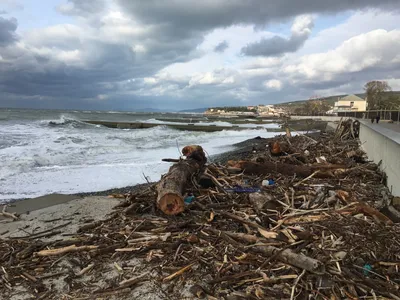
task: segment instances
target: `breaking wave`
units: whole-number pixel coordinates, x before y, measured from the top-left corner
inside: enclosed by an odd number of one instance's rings
[[[44,120],[40,121],[40,123],[51,127],[69,127],[76,128],[91,127],[96,126],[85,122],[68,116],[62,115],[61,115],[59,119],[53,120]]]
[[[167,172],[170,165],[161,161],[162,158],[176,158],[180,156],[179,149],[188,144],[201,144],[211,156],[231,150],[234,144],[257,136],[270,137],[276,134],[262,129],[248,129],[240,131],[230,130],[215,132],[181,131],[162,126],[139,130],[131,129],[121,130],[85,123],[72,115],[55,113],[49,116],[37,113],[37,118],[29,120],[14,120],[2,122],[0,128],[0,201],[21,198],[30,198],[51,193],[63,193],[67,194],[105,190],[112,188],[128,186],[145,182],[144,174],[154,181],[158,180],[161,174]],[[147,116],[143,118],[135,116],[129,120],[142,122],[146,120],[154,122],[154,118]],[[93,118],[97,114],[92,114],[87,119]],[[105,114],[98,117],[103,119]]]

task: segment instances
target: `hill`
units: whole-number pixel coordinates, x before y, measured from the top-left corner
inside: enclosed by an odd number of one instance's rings
[[[304,103],[305,103],[311,99],[306,99],[308,100],[298,100],[287,102],[279,103],[274,105],[274,106],[279,107],[292,107],[304,105]],[[318,100],[326,101],[329,105],[334,106],[334,104],[338,99],[339,97],[343,97],[349,95],[347,94],[343,94],[341,95],[337,95],[325,97],[320,97],[322,98]],[[391,96],[395,96],[400,97],[400,91],[392,91],[388,92],[384,92],[384,97],[382,98],[386,99],[390,97]],[[356,93],[358,94],[353,94],[363,99],[365,99],[366,95],[365,93]]]
[[[307,101],[311,100],[309,99],[305,100],[298,100],[287,102],[275,104],[274,106],[280,107],[295,106],[299,106],[304,105]],[[341,94],[343,95],[339,95],[324,97],[322,97],[318,100],[326,101],[329,105],[333,106],[336,101],[337,101],[339,97],[344,97],[348,95],[349,94]],[[354,94],[357,96],[364,99],[365,98],[365,94],[364,93],[362,94]]]

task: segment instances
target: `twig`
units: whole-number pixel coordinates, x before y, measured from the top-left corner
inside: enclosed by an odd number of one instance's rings
[[[308,180],[312,178],[317,174],[319,173],[319,170],[316,171],[309,176],[305,178],[299,182],[293,185],[296,187]]]
[[[119,284],[119,286],[124,288],[129,287],[145,280],[147,279],[145,277],[147,276],[149,272],[147,272],[143,274],[137,277],[136,277],[121,281]]]
[[[20,219],[14,214],[16,213],[10,213],[6,212],[7,205],[4,205],[1,214],[0,212],[0,216],[8,217],[14,219],[12,220],[16,220]]]
[[[96,264],[92,263],[90,264],[86,267],[84,268],[78,273],[77,274],[76,276],[81,276],[85,274],[91,270],[94,266]]]
[[[69,222],[59,225],[49,229],[34,233],[28,236],[18,237],[11,237],[14,239],[32,239],[40,237],[44,236],[42,235],[48,233],[56,229],[58,229],[66,226],[72,223],[72,221],[69,221]]]
[[[163,282],[167,282],[182,274],[186,271],[190,269],[191,269],[191,267],[195,264],[193,263],[191,264],[186,266],[174,273],[168,276],[163,279]]]
[[[294,295],[296,287],[301,278],[305,275],[306,271],[307,270],[303,269],[302,273],[297,277],[291,291],[291,295],[290,300],[293,300],[294,299]]]
[[[171,162],[176,163],[180,161],[180,159],[179,159],[166,158],[161,160],[164,162]]]
[[[100,246],[89,245],[87,246],[83,246],[77,247],[76,245],[72,245],[66,247],[57,249],[43,250],[36,253],[37,256],[53,256],[68,253],[72,252],[87,251],[95,249],[96,249]]]

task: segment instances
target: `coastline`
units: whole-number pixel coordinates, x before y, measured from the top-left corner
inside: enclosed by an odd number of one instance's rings
[[[17,213],[19,214],[47,208],[53,206],[63,204],[71,201],[88,197],[106,197],[113,194],[125,194],[130,192],[134,193],[150,186],[153,183],[139,183],[139,184],[116,188],[98,191],[80,193],[70,194],[62,194],[56,193],[43,195],[38,197],[30,198],[14,199],[7,201],[3,204],[0,204],[0,211],[4,205],[4,204],[8,206],[7,211],[13,213]],[[235,149],[233,150],[214,155],[208,158],[210,162],[223,164],[230,160],[240,160],[245,159],[252,155],[253,149],[264,150],[266,141],[274,138],[266,138],[254,137],[233,145]]]

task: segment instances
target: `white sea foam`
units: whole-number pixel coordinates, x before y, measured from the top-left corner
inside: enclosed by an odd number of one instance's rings
[[[5,144],[0,144],[0,200],[34,197],[50,193],[72,193],[98,191],[117,187],[121,187],[145,182],[144,174],[154,181],[158,180],[161,174],[167,171],[170,164],[161,162],[161,158],[175,158],[179,156],[177,144],[181,147],[188,144],[201,144],[210,155],[221,153],[232,149],[233,144],[257,136],[270,137],[276,134],[262,130],[224,131],[211,133],[179,131],[162,126],[148,129],[134,130],[122,130],[89,125],[76,120],[71,119],[64,115],[57,120],[53,120],[54,124],[49,126],[49,120],[17,124],[7,124],[0,126],[0,141],[4,140]]]

